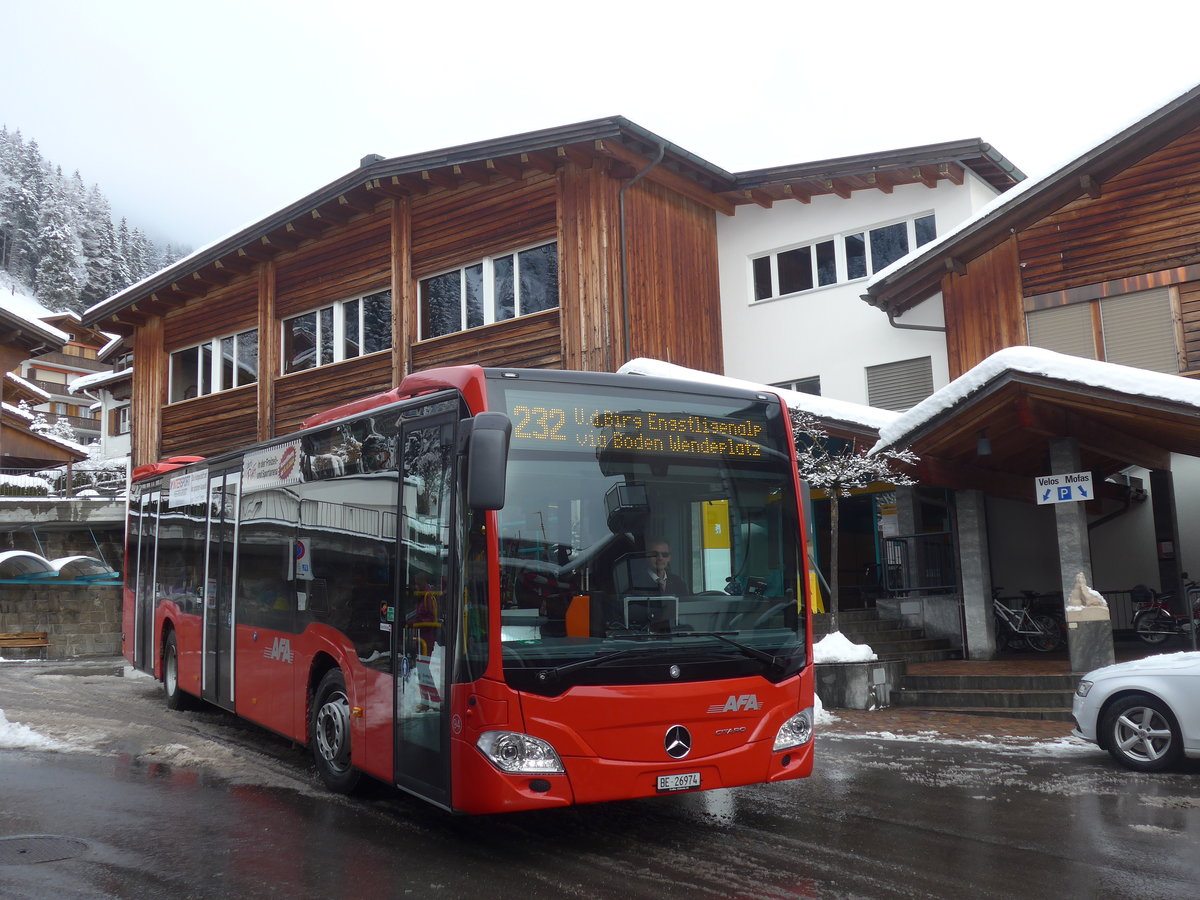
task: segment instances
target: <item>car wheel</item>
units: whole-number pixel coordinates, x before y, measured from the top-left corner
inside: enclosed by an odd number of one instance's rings
[[[1151,772],[1167,769],[1178,761],[1182,753],[1181,738],[1178,726],[1166,705],[1157,698],[1142,693],[1121,698],[1112,704],[1105,713],[1101,729],[1105,745],[1113,757],[1121,764],[1133,770]]]
[[[177,641],[174,631],[170,631],[164,641],[162,660],[162,676],[166,705],[168,709],[175,711],[184,710],[190,708],[194,705],[191,696],[179,687],[179,667]]]
[[[340,669],[331,669],[321,680],[313,699],[310,721],[310,747],[318,773],[328,788],[338,793],[348,794],[354,790],[360,779],[360,773],[351,765],[350,708],[343,674]]]
[[[1171,629],[1171,623],[1159,609],[1152,609],[1141,612],[1135,616],[1133,625],[1136,636],[1145,643],[1152,645],[1162,644],[1169,636]]]

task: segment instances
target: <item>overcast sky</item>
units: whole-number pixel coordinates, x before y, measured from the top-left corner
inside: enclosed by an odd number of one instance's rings
[[[1095,144],[1200,81],[1195,44],[1200,6],[1191,2],[1071,3],[1054,1],[928,5],[870,0],[827,2],[656,3],[651,0],[574,3],[442,2],[208,0],[190,3],[161,0],[7,0],[0,5],[0,123],[38,140],[45,157],[101,187],[115,208],[160,241],[201,246],[263,217],[347,172],[367,153],[397,156],[620,114],[730,172],[979,136],[1029,174],[1038,174]]]

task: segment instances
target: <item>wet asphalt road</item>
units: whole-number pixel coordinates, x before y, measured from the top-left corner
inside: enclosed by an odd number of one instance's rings
[[[0,750],[0,898],[287,897],[670,897],[1186,897],[1200,892],[1200,766],[1164,776],[1130,776],[1093,748],[1078,748],[1037,755],[979,747],[849,736],[821,738],[816,775],[807,781],[546,812],[475,818],[452,817],[380,785],[349,801],[323,792],[303,750],[219,712],[167,713],[154,683],[97,670],[68,676],[48,667],[0,665],[0,706],[9,718],[77,748],[63,751]],[[67,836],[78,843],[50,845],[31,836]],[[30,863],[42,850],[69,858]]]

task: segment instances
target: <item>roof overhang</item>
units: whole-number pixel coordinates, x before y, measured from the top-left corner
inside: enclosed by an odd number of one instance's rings
[[[975,391],[906,432],[887,436],[880,446],[907,446],[919,456],[918,477],[922,483],[958,489],[974,489],[1033,503],[1035,476],[1050,474],[1049,441],[1056,438],[1076,438],[1080,449],[1081,471],[1092,471],[1099,481],[1130,466],[1168,470],[1171,452],[1200,456],[1200,405],[1096,386],[1008,369],[993,377]],[[979,453],[980,438],[986,438],[991,452],[984,456]]]

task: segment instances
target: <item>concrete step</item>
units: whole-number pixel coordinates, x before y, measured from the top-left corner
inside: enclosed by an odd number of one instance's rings
[[[971,674],[949,675],[926,675],[906,673],[901,686],[905,690],[934,690],[941,691],[964,690],[1000,690],[1011,691],[1032,690],[1073,692],[1078,683],[1078,676],[1070,674],[1052,675],[975,675]]]
[[[1069,722],[1073,720],[1070,710],[1065,710],[1057,708],[1032,708],[996,707],[992,708],[978,707],[938,707],[936,711],[941,712],[976,716]]]
[[[1072,691],[1016,690],[910,690],[902,688],[891,691],[891,701],[895,706],[923,707],[945,709],[1003,708],[1008,709],[1054,709],[1070,713]]]

